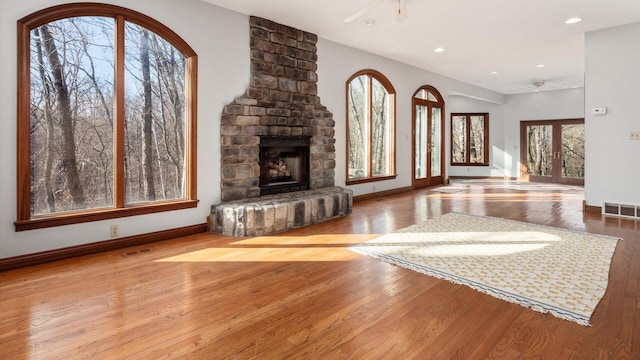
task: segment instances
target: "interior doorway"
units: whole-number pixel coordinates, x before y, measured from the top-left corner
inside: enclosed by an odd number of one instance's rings
[[[551,182],[578,185],[583,185],[585,172],[584,119],[567,119],[563,120],[521,121],[520,127],[521,171],[521,180],[539,182]]]
[[[414,189],[430,186],[443,183],[444,175],[444,153],[443,149],[444,139],[444,101],[438,90],[431,86],[426,85],[420,88],[414,93],[412,101],[413,107],[413,119],[412,124],[413,128],[412,132],[413,136],[412,146],[413,152],[413,178],[412,185]]]

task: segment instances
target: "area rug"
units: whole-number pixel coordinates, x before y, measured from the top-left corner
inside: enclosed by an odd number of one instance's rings
[[[432,191],[448,193],[456,193],[461,192],[467,190],[467,188],[465,187],[461,187],[445,186],[447,187],[442,187],[430,189]]]
[[[449,213],[351,247],[353,251],[432,276],[467,286],[495,297],[587,326],[592,314],[607,289],[609,268],[618,238],[489,217]]]

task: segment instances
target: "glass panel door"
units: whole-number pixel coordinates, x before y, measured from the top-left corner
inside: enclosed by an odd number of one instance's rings
[[[441,151],[441,131],[442,133],[441,124],[441,109],[434,107],[432,109],[430,139],[431,161],[431,177],[437,177],[441,176],[441,158],[442,160]]]
[[[584,184],[585,167],[584,130],[584,119],[571,119],[569,120],[529,121],[521,121],[521,179],[539,182],[553,182],[580,185]]]
[[[412,187],[416,189],[443,183],[443,153],[442,149],[444,120],[443,115],[444,102],[441,96],[436,89],[430,86],[425,86],[415,92],[412,100],[413,112],[412,126],[413,158],[413,176]]]
[[[527,172],[531,180],[536,181],[531,178],[533,177],[552,177],[552,163],[553,159],[552,142],[553,131],[551,125],[533,125],[531,126],[527,126],[526,135]]]
[[[565,178],[584,179],[584,165],[585,159],[584,136],[584,124],[563,124],[561,127],[561,176]]]
[[[427,177],[427,128],[427,107],[423,105],[416,105],[415,112],[415,149],[414,153],[415,159],[415,179],[426,179]]]

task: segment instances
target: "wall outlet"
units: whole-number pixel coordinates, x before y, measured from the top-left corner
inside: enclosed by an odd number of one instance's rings
[[[113,237],[118,237],[119,235],[119,226],[117,225],[111,225],[110,228],[110,236]]]
[[[640,140],[640,131],[630,131],[629,134],[629,140]]]
[[[599,107],[597,108],[593,108],[592,110],[592,114],[597,115],[603,115],[607,114],[607,108],[605,107]]]

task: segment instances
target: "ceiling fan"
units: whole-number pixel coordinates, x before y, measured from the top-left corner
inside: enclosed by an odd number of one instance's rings
[[[540,78],[538,77],[524,83],[520,82],[513,84],[516,85],[520,85],[520,87],[517,87],[508,92],[511,93],[516,93],[533,92],[537,93],[541,91],[559,90],[564,89],[577,88],[582,86],[576,85],[577,80],[566,77],[550,77]]]
[[[396,21],[400,21],[404,20],[408,17],[407,10],[406,0],[391,0],[394,2],[395,10]],[[343,22],[348,23],[363,15],[367,11],[372,8],[386,0],[373,0],[373,1],[359,10],[354,13],[343,20]]]
[[[534,80],[531,82],[531,86],[533,87],[535,92],[538,92],[540,88],[542,88],[545,84],[546,83],[545,80],[539,79],[541,80]]]
[[[529,82],[526,86],[513,90],[512,92],[515,93],[527,92],[532,91],[537,93],[543,89],[547,83],[547,81],[543,79],[537,79]]]

